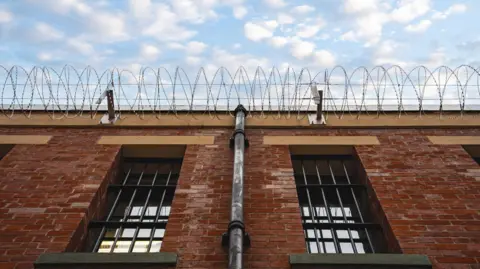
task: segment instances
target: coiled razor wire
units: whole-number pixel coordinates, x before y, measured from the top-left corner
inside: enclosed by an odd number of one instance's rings
[[[128,112],[142,118],[147,114],[154,114],[157,118],[164,114],[188,114],[194,117],[199,114],[208,114],[214,117],[224,114],[231,115],[238,104],[243,104],[251,113],[252,117],[306,117],[307,113],[317,110],[312,89],[323,90],[325,113],[339,117],[348,114],[360,115],[398,112],[399,116],[408,113],[422,114],[430,111],[437,112],[441,115],[446,111],[458,111],[462,115],[467,112],[480,111],[480,74],[477,68],[465,65],[453,69],[446,66],[430,69],[425,66],[419,66],[406,71],[399,66],[367,68],[360,67],[350,71],[340,66],[331,69],[314,72],[305,68],[299,71],[289,68],[282,71],[276,68],[265,70],[259,67],[254,70],[248,70],[242,66],[233,72],[222,67],[210,75],[203,67],[194,75],[189,75],[184,69],[180,68],[170,71],[165,68],[141,68],[138,73],[116,68],[98,71],[91,67],[80,69],[67,65],[60,69],[45,67],[35,67],[28,69],[18,66],[0,67],[0,81],[2,85],[0,105],[2,113],[11,118],[20,113],[29,118],[37,111],[45,111],[52,118],[94,117],[106,110],[106,100],[101,99],[105,90],[113,85],[116,113]]]

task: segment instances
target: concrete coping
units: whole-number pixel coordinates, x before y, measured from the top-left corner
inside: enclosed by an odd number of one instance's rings
[[[386,268],[390,267],[403,268],[401,267],[410,268],[432,268],[432,265],[427,256],[423,255],[405,254],[289,254],[289,261],[292,268],[317,268],[317,266],[322,266],[322,268],[350,268],[349,265],[353,268]]]
[[[113,265],[117,264],[130,265],[137,267],[143,265],[176,265],[177,261],[177,254],[175,253],[162,252],[154,253],[78,253],[69,253],[65,252],[63,253],[48,253],[40,255],[34,263],[34,268],[58,268],[58,266],[81,265]]]

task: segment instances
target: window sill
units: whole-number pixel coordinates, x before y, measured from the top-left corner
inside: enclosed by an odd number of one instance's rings
[[[171,253],[162,252],[154,253],[77,253],[68,253],[51,253],[43,254],[35,261],[34,266],[37,269],[52,268],[59,268],[63,267],[70,268],[82,267],[83,268],[95,266],[97,265],[106,268],[103,266],[126,265],[134,268],[145,266],[145,267],[156,266],[175,266],[177,262],[177,253]]]
[[[289,257],[291,268],[300,269],[312,269],[317,268],[328,269],[339,268],[337,269],[354,268],[358,269],[363,268],[374,268],[378,269],[383,268],[399,268],[420,269],[433,268],[427,256],[421,255],[397,254],[290,254]]]

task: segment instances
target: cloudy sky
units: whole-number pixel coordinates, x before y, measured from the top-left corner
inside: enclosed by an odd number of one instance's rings
[[[423,64],[432,67],[442,65],[456,66],[463,64],[480,65],[480,35],[478,31],[478,15],[480,11],[480,0],[250,0],[131,0],[127,1],[87,0],[1,0],[0,5],[0,57],[2,65],[10,66],[14,64],[25,66],[39,65],[52,67],[68,64],[78,67],[92,66],[96,68],[118,67],[136,69],[142,66],[181,66],[187,68],[216,68],[222,66],[229,68],[262,66],[267,67],[307,67],[321,70],[338,65],[349,67],[397,64],[407,67]]]

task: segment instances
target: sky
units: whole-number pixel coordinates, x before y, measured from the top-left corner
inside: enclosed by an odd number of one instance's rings
[[[480,65],[480,39],[477,22],[480,9],[480,0],[296,0],[131,0],[127,1],[117,0],[0,0],[0,61],[3,66],[19,65],[60,66],[68,64],[81,68],[89,65],[98,68],[118,67],[136,69],[142,66],[220,67],[235,68],[241,66],[252,67],[256,66],[285,68],[289,66],[323,69],[339,65],[350,67],[398,64],[406,68],[418,65],[433,67],[444,65],[455,67],[461,64]]]
[[[183,67],[193,80],[199,68],[204,68],[210,77],[219,67],[225,67],[233,73],[241,66],[252,72],[259,66],[265,68],[275,67],[282,71],[289,67],[299,70],[305,68],[320,74],[326,69],[342,66],[349,70],[362,66],[368,67],[398,65],[408,70],[420,65],[433,69],[445,65],[454,68],[463,64],[480,67],[480,33],[478,29],[478,15],[480,11],[480,1],[475,0],[254,0],[33,0],[0,0],[0,65],[7,67],[18,65],[28,69],[34,66],[47,66],[59,70],[67,64],[80,70],[88,66],[100,71],[112,68],[126,69],[136,73],[146,67],[173,69]]]

